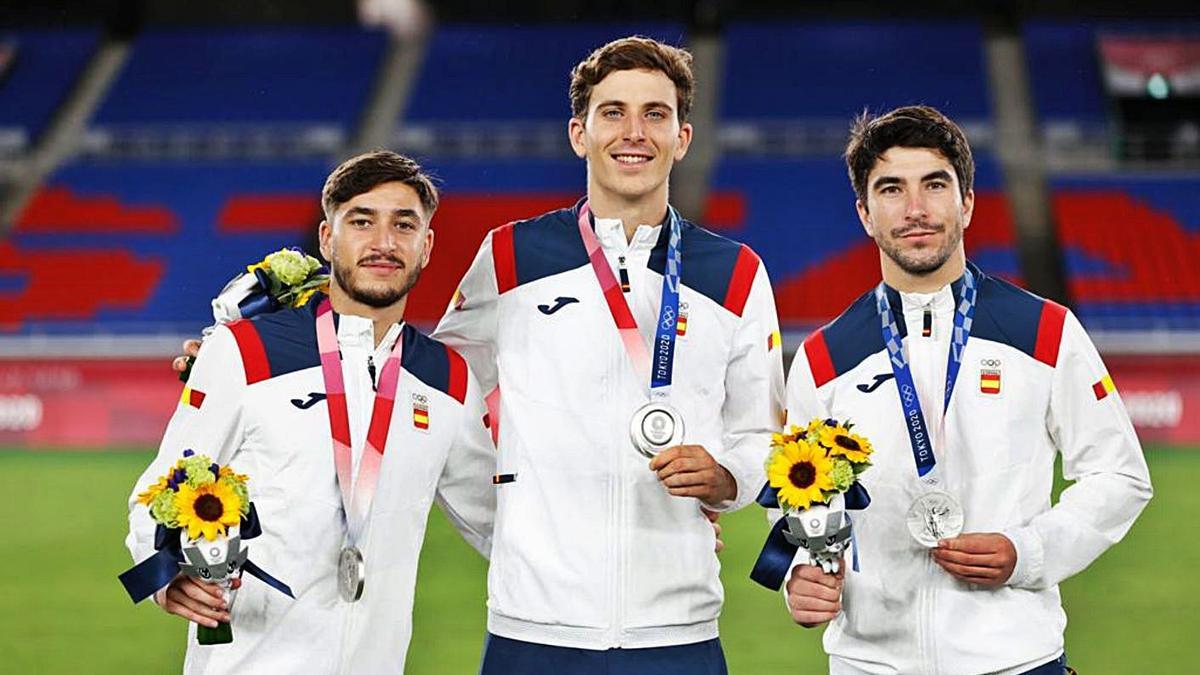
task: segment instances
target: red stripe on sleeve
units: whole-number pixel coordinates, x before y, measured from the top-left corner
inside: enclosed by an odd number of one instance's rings
[[[492,230],[492,250],[498,293],[502,294],[516,287],[517,280],[513,239],[513,222]]]
[[[1066,308],[1052,301],[1046,300],[1043,305],[1039,323],[1034,355],[1036,359],[1052,367],[1056,366],[1060,347],[1063,328],[1065,322]]]
[[[736,262],[723,305],[729,310],[740,317],[744,310],[759,263],[759,258],[748,246],[742,245]]]
[[[460,403],[465,403],[465,399],[467,387],[467,377],[468,369],[464,358],[454,350],[447,347],[447,353],[449,364],[449,379],[448,384],[449,390],[449,394]]]
[[[818,330],[805,339],[803,344],[811,372],[816,386],[819,387],[832,380],[836,374],[822,331]]]
[[[247,384],[253,384],[270,378],[270,371],[269,364],[262,341],[253,323],[248,320],[240,320],[227,324],[238,345],[242,360]]]

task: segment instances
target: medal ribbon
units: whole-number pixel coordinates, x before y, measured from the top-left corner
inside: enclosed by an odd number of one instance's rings
[[[637,324],[598,239],[591,227],[589,205],[585,202],[579,210],[578,225],[593,271],[598,281],[628,357],[637,373],[650,372],[650,397],[665,398],[669,396],[673,375],[673,359],[677,334],[676,329],[679,305],[679,288],[682,268],[681,253],[681,228],[676,212],[669,207],[669,241],[662,288],[661,303],[653,346],[653,357],[648,350],[639,332]]]
[[[352,484],[351,436],[341,359],[330,301],[326,297],[317,308],[316,329],[322,371],[325,384],[336,474],[346,515],[350,544],[355,545],[363,530],[375,490],[392,416],[400,370],[403,336],[398,337],[382,368],[364,448],[356,481]]]
[[[905,420],[905,427],[909,437],[919,477],[925,478],[928,484],[937,484],[937,477],[928,475],[936,468],[936,460],[929,431],[913,379],[909,362],[904,351],[894,313],[890,306],[885,287],[882,283],[874,289],[884,342],[886,346],[899,393]],[[961,296],[956,307],[951,345],[948,356],[942,425],[952,397],[954,386],[960,370],[965,347],[970,335],[977,298],[974,274],[967,267],[964,272]]]

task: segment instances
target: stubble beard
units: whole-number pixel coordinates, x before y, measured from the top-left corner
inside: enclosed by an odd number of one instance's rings
[[[409,269],[406,265],[401,269],[405,271],[404,283],[398,288],[391,287],[377,288],[365,288],[354,285],[352,277],[352,267],[340,264],[335,260],[332,264],[334,277],[338,284],[352,300],[377,309],[390,307],[405,298],[418,281],[422,268],[418,265]]]
[[[939,270],[949,259],[957,249],[962,239],[963,230],[956,222],[953,226],[945,226],[941,229],[947,232],[947,236],[942,246],[931,253],[927,249],[923,251],[903,250],[896,244],[897,238],[894,234],[892,238],[877,237],[876,242],[880,249],[903,271],[914,276],[926,276]]]

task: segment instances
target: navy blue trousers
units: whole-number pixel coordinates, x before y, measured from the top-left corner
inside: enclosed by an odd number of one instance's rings
[[[530,643],[488,634],[479,675],[728,675],[722,647],[718,638],[698,643],[654,648],[595,650],[578,649]]]
[[[1042,665],[1025,672],[1021,675],[1063,675],[1068,672],[1067,667],[1066,655],[1065,651],[1058,659]]]

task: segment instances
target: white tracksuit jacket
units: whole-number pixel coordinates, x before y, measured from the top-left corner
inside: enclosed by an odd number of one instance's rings
[[[303,308],[282,311],[217,328],[204,344],[187,386],[204,397],[197,407],[182,401],[170,422],[158,454],[134,487],[130,500],[130,532],[127,543],[136,563],[152,555],[155,524],[135,497],[190,448],[249,476],[249,492],[261,519],[263,534],[247,542],[250,559],[291,587],[294,601],[247,574],[232,609],[233,643],[200,647],[191,624],[184,670],[189,673],[402,673],[409,639],[416,571],[430,505],[436,500],[473,546],[487,555],[494,511],[494,449],[483,423],[485,409],[479,387],[460,356],[407,325],[395,325],[376,349],[370,319],[340,315],[337,328],[346,388],[355,476],[373,406],[374,393],[367,360],[371,357],[378,373],[398,336],[404,340],[400,380],[376,493],[361,545],[367,573],[363,598],[351,605],[339,598],[335,570],[346,531],[334,466],[328,416],[314,328],[316,298]],[[428,430],[419,429],[414,420],[414,406],[427,406]]]
[[[633,372],[576,227],[578,206],[497,228],[487,236],[435,335],[464,354],[485,390],[499,385],[499,474],[516,479],[498,485],[498,508],[489,575],[489,631],[500,636],[538,643],[588,649],[649,647],[690,643],[717,637],[717,618],[723,599],[713,533],[696,499],[670,496],[629,441],[630,415],[648,400],[649,374]],[[774,302],[765,269],[750,249],[683,221],[681,312],[671,402],[686,419],[685,443],[702,445],[737,479],[738,495],[725,509],[751,504],[765,480],[763,464],[772,432],[781,421],[782,369]],[[641,226],[628,244],[620,221],[599,219],[594,226],[613,270],[619,274],[621,256],[632,288],[625,296],[648,345],[658,316],[667,234],[662,226]]]
[[[873,500],[867,509],[854,515],[861,570],[847,573],[841,613],[823,635],[832,673],[954,674],[1018,673],[1057,658],[1063,651],[1064,614],[1056,584],[1085,568],[1126,533],[1152,494],[1147,467],[1120,396],[1105,385],[1106,369],[1078,320],[1064,308],[972,269],[980,283],[974,323],[945,423],[946,439],[933,435],[933,449],[946,489],[956,496],[965,509],[965,532],[1000,532],[1011,538],[1018,555],[1015,571],[1005,586],[990,589],[961,582],[936,565],[907,531],[904,515],[918,493],[914,461],[872,291],[864,295],[840,317],[808,338],[796,355],[788,381],[789,421],[800,424],[817,415],[851,420],[874,445],[873,466],[861,477]],[[932,431],[941,423],[950,335],[959,282],[931,294],[889,292],[927,424]],[[1074,482],[1052,508],[1050,498],[1056,452],[1061,454],[1064,477]],[[932,313],[932,336],[921,336],[925,309]]]

